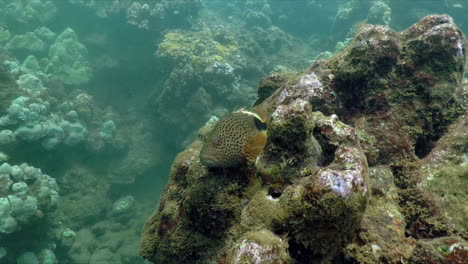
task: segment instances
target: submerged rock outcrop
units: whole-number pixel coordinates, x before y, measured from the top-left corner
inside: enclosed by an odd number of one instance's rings
[[[405,31],[398,33],[385,26],[362,25],[349,46],[327,60],[320,60],[303,72],[273,74],[263,79],[258,86],[259,98],[255,104],[263,104],[270,115],[267,145],[256,163],[229,169],[207,168],[199,163],[199,154],[205,137],[212,127],[208,125],[200,130],[198,139],[177,156],[172,167],[169,182],[161,198],[159,207],[146,223],[141,246],[141,255],[153,263],[330,263],[334,261],[342,263],[395,263],[402,260],[420,263],[467,257],[466,215],[463,211],[463,188],[451,188],[456,181],[466,186],[466,129],[466,109],[460,94],[467,94],[462,85],[466,55],[465,37],[448,15],[427,16]],[[443,195],[445,188],[450,188],[449,196]]]

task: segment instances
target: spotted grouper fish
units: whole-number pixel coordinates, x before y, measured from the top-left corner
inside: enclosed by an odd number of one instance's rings
[[[208,135],[206,139],[203,147],[200,153],[200,160],[203,165],[210,167],[218,167],[223,168],[239,166],[246,161],[255,161],[263,149],[267,141],[267,132],[266,134],[267,124],[266,111],[263,111],[260,107],[256,107],[251,111],[240,109],[229,114],[219,121]]]

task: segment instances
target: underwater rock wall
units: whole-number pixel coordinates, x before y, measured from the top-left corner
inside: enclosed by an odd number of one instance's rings
[[[146,223],[141,244],[141,255],[153,263],[329,263],[335,261],[343,263],[396,263],[402,261],[418,263],[434,263],[426,261],[462,260],[466,253],[467,242],[465,214],[459,212],[464,199],[455,198],[463,188],[451,189],[449,196],[441,195],[443,189],[466,176],[466,144],[461,131],[466,131],[466,105],[462,104],[464,66],[466,62],[466,39],[448,15],[426,17],[400,34],[385,26],[362,25],[350,45],[329,59],[316,61],[310,68],[296,74],[279,73],[268,76],[259,83],[257,104],[263,103],[271,117],[268,129],[268,142],[256,164],[224,169],[208,168],[200,164],[198,155],[203,145],[203,140],[213,125],[208,125],[199,131],[199,137],[184,151],[178,155],[172,166],[169,182],[164,191],[158,208]]]

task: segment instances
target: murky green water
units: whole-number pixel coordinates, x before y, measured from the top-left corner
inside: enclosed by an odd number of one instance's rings
[[[232,1],[208,0],[0,0],[0,263],[58,263],[127,264],[146,263],[139,255],[140,238],[144,223],[157,207],[175,156],[192,142],[198,129],[213,117],[222,117],[234,109],[252,105],[257,97],[257,83],[263,77],[273,72],[293,72],[308,68],[315,60],[328,58],[348,46],[359,27],[366,23],[388,26],[397,31],[402,31],[428,14],[449,14],[464,32],[468,32],[468,2],[460,0],[421,1],[377,0],[373,1],[253,0]]]

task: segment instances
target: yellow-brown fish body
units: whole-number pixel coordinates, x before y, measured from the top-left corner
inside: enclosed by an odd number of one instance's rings
[[[206,139],[203,147],[200,153],[200,162],[204,165],[210,167],[220,167],[224,168],[231,167],[236,167],[248,160],[255,160],[261,152],[266,144],[267,138],[266,130],[267,126],[266,118],[260,113],[242,109],[229,114],[218,122],[213,129],[208,135]]]

